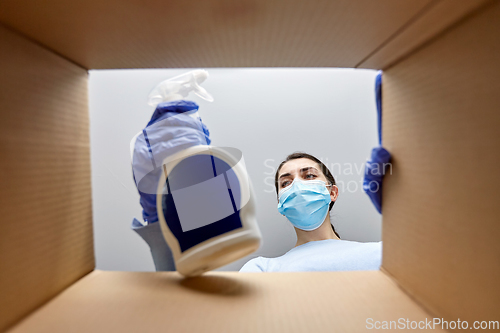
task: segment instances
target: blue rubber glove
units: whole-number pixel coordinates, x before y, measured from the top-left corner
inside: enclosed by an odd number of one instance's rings
[[[365,167],[365,174],[363,182],[363,188],[365,192],[370,198],[375,207],[380,214],[382,211],[382,182],[389,163],[391,159],[390,153],[382,147],[377,147],[372,149],[371,159],[366,162]]]
[[[365,169],[365,173],[363,183],[363,188],[365,192],[369,197],[379,213],[382,213],[382,182],[388,165],[391,159],[390,153],[382,147],[382,93],[381,89],[382,81],[382,72],[379,72],[375,81],[375,88],[377,115],[378,136],[379,146],[372,149],[371,158],[366,162]]]
[[[156,206],[156,194],[159,178],[162,171],[162,163],[165,158],[187,148],[198,145],[209,145],[211,142],[208,129],[199,118],[191,117],[199,108],[196,103],[184,100],[159,103],[151,119],[140,135],[138,135],[133,147],[132,160],[133,177],[140,195],[140,203],[143,208],[143,220],[149,224],[158,221]]]

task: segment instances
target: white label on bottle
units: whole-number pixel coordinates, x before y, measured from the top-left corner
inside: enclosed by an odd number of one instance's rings
[[[224,175],[220,175],[206,181],[184,188],[178,190],[172,191],[172,195],[183,232],[199,228],[218,221],[235,213],[226,183]]]

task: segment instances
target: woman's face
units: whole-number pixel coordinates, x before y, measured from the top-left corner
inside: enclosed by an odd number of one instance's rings
[[[320,180],[324,181],[328,186],[330,183],[326,178],[321,170],[321,167],[315,162],[307,158],[299,158],[286,162],[282,167],[279,172],[278,181],[278,192],[285,188],[291,184],[296,177],[302,180]],[[331,200],[336,201],[338,197],[338,188],[335,184],[331,186],[327,187],[330,193]]]
[[[290,185],[295,178],[299,178],[301,180],[323,180],[328,186],[329,182],[326,178],[321,170],[320,166],[315,162],[307,158],[300,158],[289,161],[283,165],[279,172],[278,181],[278,192]]]

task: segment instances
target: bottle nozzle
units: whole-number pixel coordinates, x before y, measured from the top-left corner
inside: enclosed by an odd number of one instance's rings
[[[203,88],[199,85],[207,79],[209,75],[207,71],[199,69],[191,71],[161,82],[153,89],[149,95],[148,105],[155,106],[161,102],[178,100],[187,97],[192,90],[197,96],[210,102],[213,102],[213,97]]]

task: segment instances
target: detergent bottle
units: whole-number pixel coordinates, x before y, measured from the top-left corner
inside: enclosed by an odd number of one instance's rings
[[[256,220],[254,195],[251,183],[247,173],[242,153],[238,149],[229,147],[218,147],[200,144],[183,149],[165,157],[160,166],[155,167],[162,170],[157,177],[156,202],[158,218],[163,236],[172,251],[177,271],[185,276],[195,276],[223,266],[250,254],[257,250],[261,243],[261,234]],[[204,70],[194,70],[159,83],[149,95],[149,104],[154,106],[162,102],[184,100],[191,92],[208,101],[213,101],[213,97],[199,85],[208,78],[208,72]],[[198,112],[190,112],[189,116],[199,120]]]

